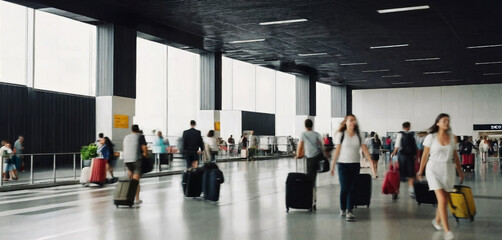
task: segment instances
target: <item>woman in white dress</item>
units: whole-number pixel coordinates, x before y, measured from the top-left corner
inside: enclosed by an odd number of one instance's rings
[[[485,136],[481,139],[479,147],[481,154],[480,153],[481,157],[483,163],[486,163],[487,155],[488,157],[488,152],[490,147],[489,142],[486,136]]]
[[[434,125],[429,129],[429,133],[424,141],[424,151],[419,170],[417,174],[418,179],[421,179],[425,168],[426,176],[430,190],[434,191],[438,201],[438,205],[435,218],[432,221],[433,226],[438,230],[444,230],[445,234],[443,239],[455,239],[448,224],[447,207],[449,200],[449,192],[453,191],[455,180],[455,169],[460,177],[461,183],[464,178],[460,165],[459,157],[457,153],[458,146],[455,140],[455,136],[451,133],[450,124],[450,119],[448,114],[442,113],[436,118]]]

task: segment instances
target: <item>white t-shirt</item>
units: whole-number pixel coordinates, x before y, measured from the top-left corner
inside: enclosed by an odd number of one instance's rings
[[[314,131],[306,131],[304,132],[303,132],[299,140],[303,142],[303,143],[305,155],[307,158],[311,158],[315,157],[319,154],[322,153],[320,147],[321,147],[323,142],[322,138],[320,134]]]
[[[437,134],[435,133],[433,134],[429,134],[425,139],[423,145],[430,148],[430,154],[429,161],[446,162],[450,161],[453,159],[453,155],[454,151],[458,150],[458,146],[455,142],[455,140],[452,133],[451,135],[450,133],[450,143],[443,147],[437,139]]]
[[[205,144],[206,142],[209,146],[211,151],[217,151],[219,150],[218,145],[215,138],[213,137],[206,137],[205,140]]]
[[[342,134],[341,132],[337,132],[335,136],[335,142],[334,140],[335,145],[338,145],[341,143],[341,146],[340,154],[338,160],[339,163],[360,163],[360,150],[362,145],[366,145],[364,142],[364,137],[360,132],[360,139],[355,133],[352,137],[345,131],[344,135],[344,139],[342,143],[341,142],[341,138]]]
[[[0,148],[0,159],[2,158],[5,150],[6,150],[9,155],[9,158],[12,156],[10,156],[12,153],[12,149],[8,148],[5,146],[4,146]],[[5,160],[8,159],[8,158],[5,158]]]

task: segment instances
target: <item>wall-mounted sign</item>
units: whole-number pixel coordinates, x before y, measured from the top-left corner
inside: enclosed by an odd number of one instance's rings
[[[114,115],[114,128],[129,128],[129,126],[128,115]]]
[[[215,122],[214,125],[214,130],[216,131],[220,131],[220,122]]]
[[[501,130],[502,132],[502,124],[474,124],[473,127],[474,130]]]

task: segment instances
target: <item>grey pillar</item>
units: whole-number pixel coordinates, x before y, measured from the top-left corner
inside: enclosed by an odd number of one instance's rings
[[[201,110],[222,110],[222,53],[213,53],[207,52],[209,53],[203,53],[199,56],[201,56],[201,97],[200,99],[201,103]]]
[[[331,113],[332,111],[332,117],[345,117],[348,113],[348,106],[347,102],[348,98],[347,95],[349,95],[347,91],[348,91],[347,87],[343,86],[332,86],[331,89],[331,96],[332,108]]]

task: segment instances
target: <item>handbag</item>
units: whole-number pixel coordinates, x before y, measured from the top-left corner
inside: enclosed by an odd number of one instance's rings
[[[153,166],[154,164],[152,159],[148,157],[144,157],[144,155],[141,159],[141,169],[143,174],[150,172],[153,170]]]
[[[317,171],[318,173],[322,173],[327,172],[330,170],[330,163],[328,159],[323,155],[322,157],[318,162],[317,167],[318,165]]]

